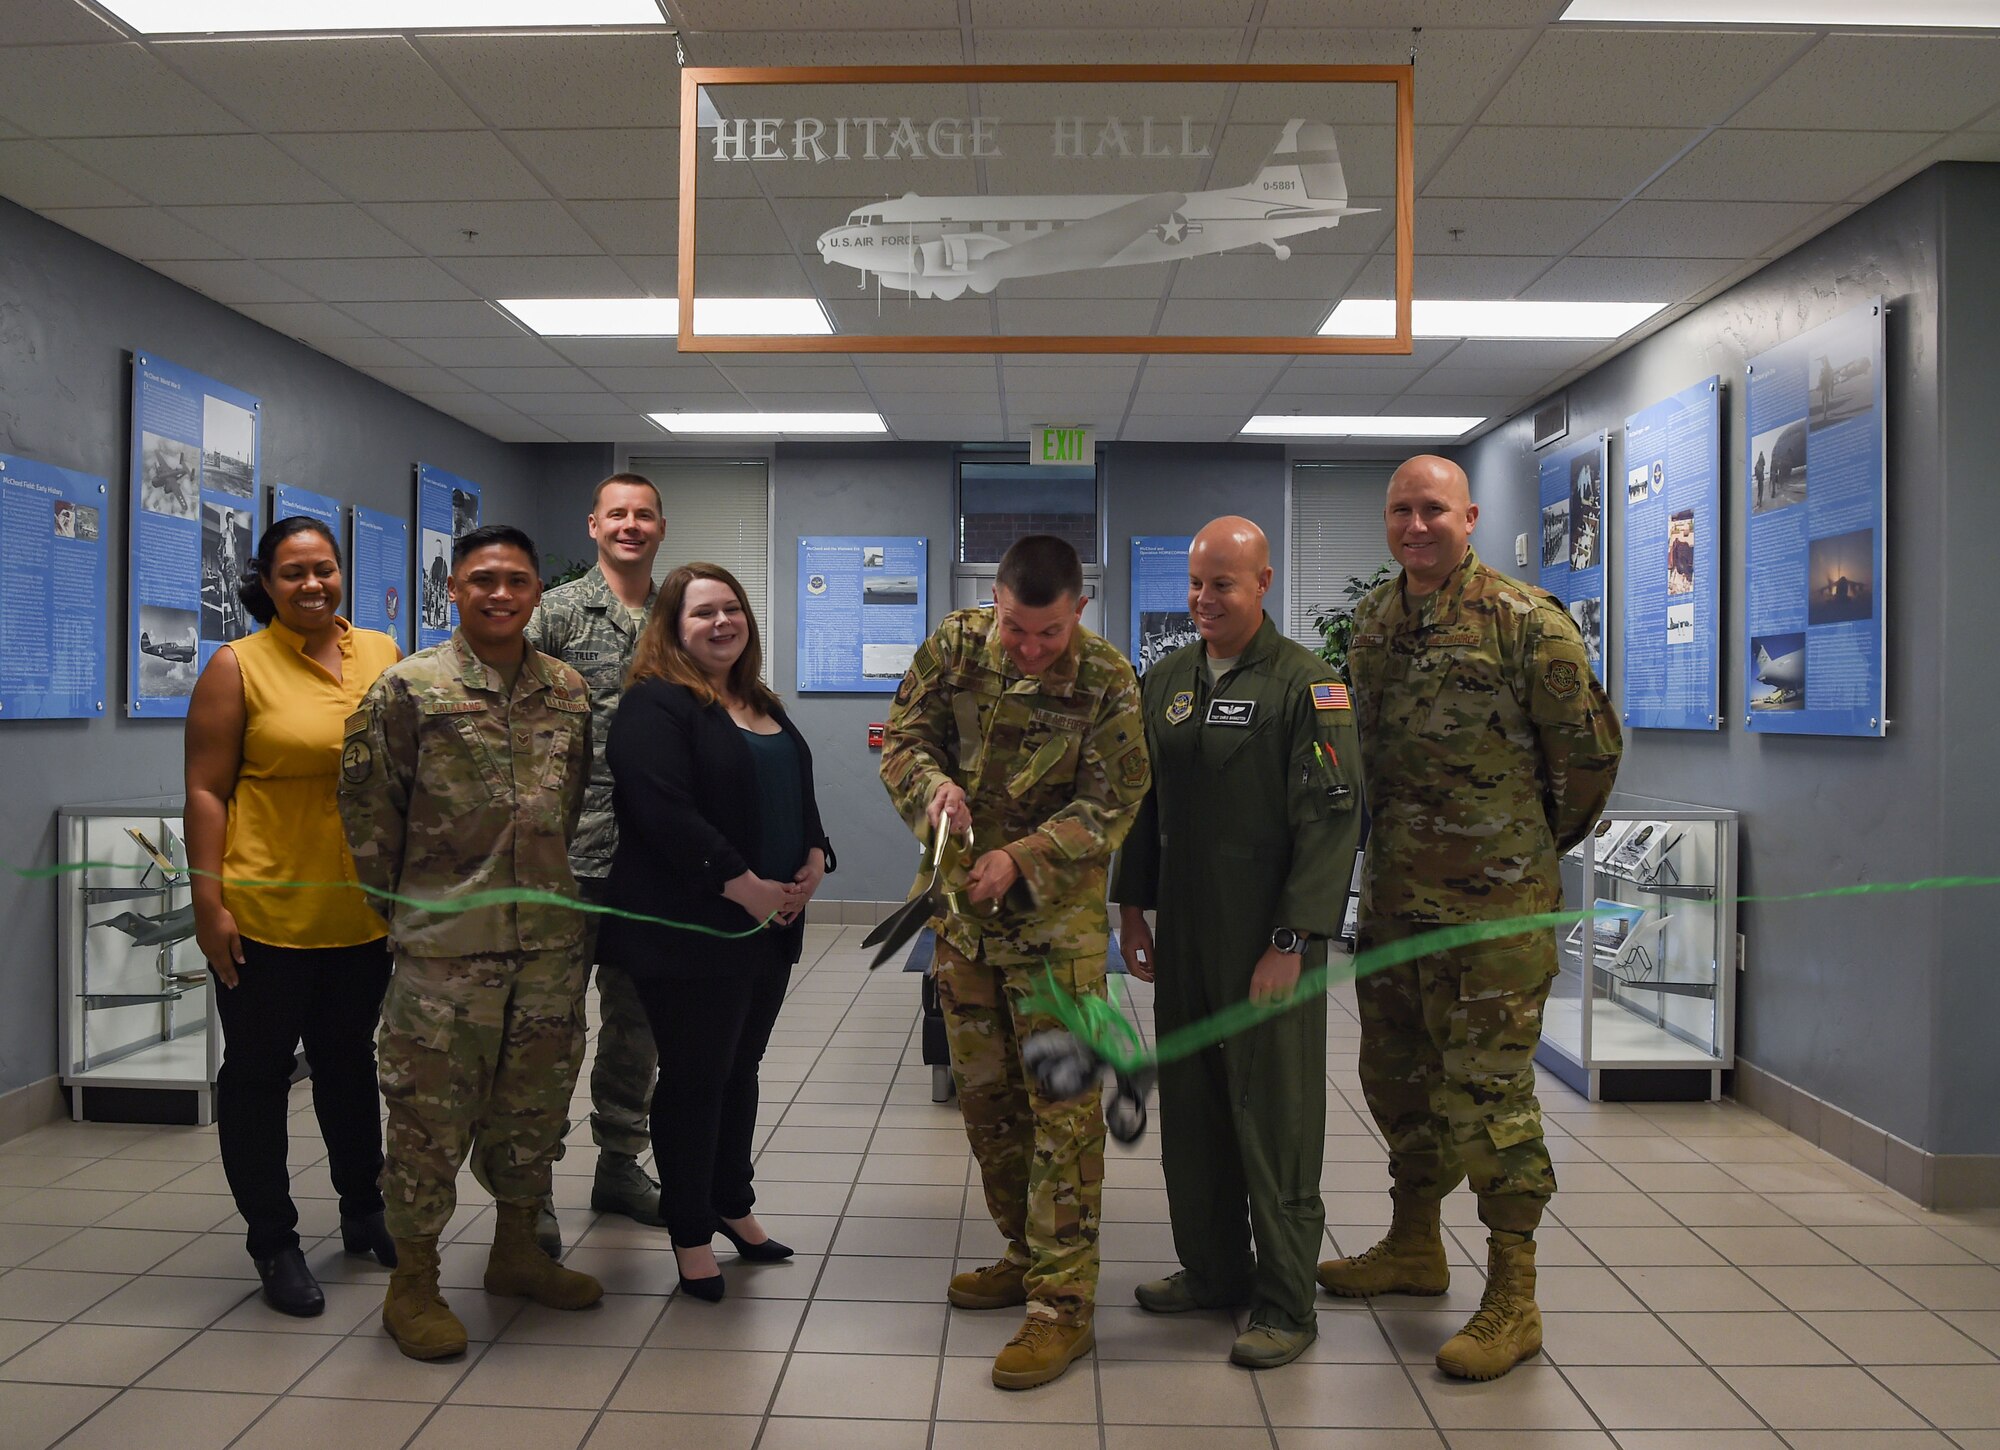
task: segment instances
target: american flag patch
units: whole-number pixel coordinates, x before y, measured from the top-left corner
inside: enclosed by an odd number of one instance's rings
[[[1311,690],[1315,710],[1346,710],[1351,708],[1348,690],[1344,685],[1332,682],[1320,682],[1312,685]]]

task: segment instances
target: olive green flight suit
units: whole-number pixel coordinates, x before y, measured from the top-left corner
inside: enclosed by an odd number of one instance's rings
[[[1161,1036],[1248,998],[1253,969],[1280,926],[1311,934],[1301,971],[1324,965],[1327,941],[1341,926],[1359,831],[1359,741],[1345,691],[1329,665],[1283,636],[1267,616],[1232,671],[1212,686],[1202,642],[1187,645],[1157,664],[1142,681],[1146,740],[1154,765],[1153,787],[1120,856],[1112,894],[1120,904],[1156,908],[1156,1024]],[[1215,1047],[1161,1068],[1159,1083],[1163,1163],[1177,1253],[1199,1298],[1216,1304],[1251,1299],[1262,1322],[1291,1330],[1310,1327],[1325,1217],[1320,1188],[1325,1116],[1326,1001],[1317,996]]]

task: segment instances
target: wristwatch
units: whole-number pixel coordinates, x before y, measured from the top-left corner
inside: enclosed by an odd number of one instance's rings
[[[1270,942],[1271,947],[1281,953],[1295,955],[1302,954],[1308,939],[1306,934],[1290,928],[1281,927],[1274,930],[1271,935]]]

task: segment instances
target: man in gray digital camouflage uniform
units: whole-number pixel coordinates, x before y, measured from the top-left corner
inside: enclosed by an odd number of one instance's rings
[[[549,590],[528,624],[527,642],[573,667],[587,682],[591,703],[593,748],[583,813],[570,848],[570,862],[584,901],[601,902],[617,838],[606,744],[639,634],[656,592],[652,572],[664,531],[659,493],[651,481],[638,474],[620,473],[603,480],[595,491],[587,526],[597,549],[596,563],[585,575]],[[648,1109],[657,1072],[657,1054],[651,1030],[628,974],[602,962],[596,963],[600,1018],[590,1082],[592,1138],[599,1150],[590,1203],[597,1212],[622,1214],[648,1226],[661,1226],[658,1189],[637,1160],[649,1148]],[[560,1234],[552,1203],[544,1205],[537,1236],[550,1254],[560,1254]],[[586,922],[585,962],[594,961],[598,917]]]

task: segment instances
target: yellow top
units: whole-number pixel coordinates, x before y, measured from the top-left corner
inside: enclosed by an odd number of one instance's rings
[[[356,881],[355,870],[338,810],[337,791],[345,722],[380,674],[400,656],[389,635],[353,627],[340,619],[341,679],[302,653],[303,637],[277,621],[230,645],[241,675],[246,714],[240,771],[229,805],[223,860],[223,901],[242,935],[263,944],[299,948],[351,946],[383,938],[387,928],[359,890],[281,890],[230,886],[228,880]]]

